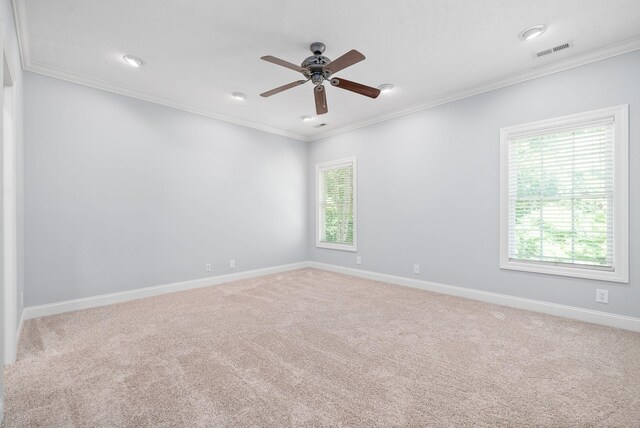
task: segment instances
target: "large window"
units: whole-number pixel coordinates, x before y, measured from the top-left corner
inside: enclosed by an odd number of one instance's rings
[[[348,158],[317,165],[316,170],[317,198],[317,247],[356,251],[356,158]]]
[[[621,106],[539,122],[501,129],[501,268],[623,282],[628,282],[628,106]]]

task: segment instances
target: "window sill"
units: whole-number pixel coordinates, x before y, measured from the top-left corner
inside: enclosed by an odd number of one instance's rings
[[[629,284],[628,272],[620,271],[612,271],[575,267],[556,266],[552,265],[540,264],[533,262],[527,262],[508,260],[502,260],[500,266],[501,269],[510,270],[514,270],[537,273],[554,275],[588,279],[605,281],[623,283]]]
[[[316,245],[317,248],[329,249],[338,250],[344,251],[357,252],[357,248],[356,245],[341,244],[337,243],[321,242],[317,242]]]

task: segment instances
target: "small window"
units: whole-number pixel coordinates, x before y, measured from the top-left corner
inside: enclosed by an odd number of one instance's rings
[[[508,128],[501,129],[501,268],[620,282],[628,282],[628,106],[621,106]]]
[[[316,165],[317,205],[317,247],[356,251],[356,158],[348,158]]]

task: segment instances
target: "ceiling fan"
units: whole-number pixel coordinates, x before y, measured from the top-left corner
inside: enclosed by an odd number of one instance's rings
[[[333,86],[376,99],[380,93],[379,89],[364,85],[344,79],[331,77],[336,73],[365,59],[364,55],[356,50],[352,50],[333,61],[322,55],[325,49],[325,44],[318,42],[310,44],[310,49],[313,55],[305,59],[300,66],[283,60],[270,55],[261,57],[261,59],[302,73],[306,79],[293,82],[260,94],[263,97],[268,97],[303,84],[311,80],[315,86],[314,90],[316,113],[320,115],[328,112],[325,89],[323,85],[324,80],[328,80]]]

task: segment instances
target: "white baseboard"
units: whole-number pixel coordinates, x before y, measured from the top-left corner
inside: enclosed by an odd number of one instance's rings
[[[198,279],[185,281],[119,292],[35,306],[27,307],[23,309],[23,318],[26,320],[78,310],[114,304],[142,298],[155,296],[192,289],[222,284],[229,282],[308,267],[307,261],[291,264],[234,273]]]
[[[102,295],[24,308],[18,332],[19,338],[24,320],[106,305],[197,288],[222,284],[233,281],[309,267],[368,279],[481,301],[510,307],[548,314],[613,327],[640,332],[640,318],[631,317],[519,297],[462,287],[356,269],[310,261],[198,279]]]
[[[397,276],[315,262],[308,262],[308,266],[319,269],[368,279],[445,294],[521,309],[553,315],[587,322],[602,325],[640,332],[640,318],[631,317],[547,302],[478,290],[469,288],[449,285]]]

